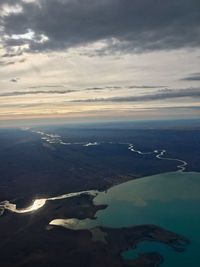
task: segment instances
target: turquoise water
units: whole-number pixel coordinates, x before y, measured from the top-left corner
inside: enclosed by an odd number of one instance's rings
[[[143,242],[138,245],[137,249],[131,250],[122,255],[127,259],[131,259],[136,257],[139,253],[157,251],[161,253],[164,257],[163,267],[174,267],[172,266],[193,267],[200,266],[200,259],[199,255],[200,245],[200,173],[187,173],[175,172],[152,176],[128,182],[112,188],[106,193],[100,194],[96,199],[96,203],[105,203],[109,205],[107,209],[102,211],[98,212],[97,224],[112,227],[131,226],[137,224],[155,224],[166,228],[177,233],[185,236],[189,238],[191,242],[181,254],[166,245],[153,242]]]
[[[168,246],[154,242],[143,242],[139,243],[137,248],[123,253],[123,257],[127,259],[134,259],[139,253],[156,251],[161,253],[164,257],[164,261],[161,266],[166,267],[180,266],[183,267],[195,267],[200,266],[200,259],[199,255],[200,247],[200,173],[172,172],[148,177],[127,182],[114,187],[107,191],[99,194],[95,199],[95,204],[108,204],[108,208],[97,212],[97,220],[86,220],[80,221],[76,220],[74,223],[75,228],[90,228],[98,225],[110,227],[117,227],[130,226],[142,224],[154,224],[165,228],[190,239],[190,243],[184,252],[177,252]]]

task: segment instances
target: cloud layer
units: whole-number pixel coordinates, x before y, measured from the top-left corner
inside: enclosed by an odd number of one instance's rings
[[[182,80],[187,81],[200,81],[200,73],[194,73],[190,75],[182,79]]]
[[[200,89],[199,85],[200,77],[199,69],[200,61],[200,0],[48,0],[0,0],[0,121],[8,119],[69,116],[80,117],[130,117],[142,118],[151,117],[199,117]],[[150,114],[150,110],[155,111]]]
[[[101,98],[97,98],[81,100],[76,100],[72,102],[130,102],[149,101],[162,100],[169,99],[186,97],[197,98],[195,97],[200,98],[200,89],[198,88],[188,88],[184,89],[166,89],[160,90],[152,94],[147,94],[136,96],[125,96],[119,97]]]
[[[6,48],[19,47],[30,51],[57,50],[84,45],[100,41],[105,42],[102,47],[96,47],[97,52],[102,53],[108,53],[115,51],[119,51],[132,52],[130,51],[142,52],[147,50],[170,49],[185,47],[197,47],[200,43],[200,4],[199,0],[175,0],[171,1],[153,0],[59,0],[49,0],[27,1],[2,1],[1,6],[6,3],[11,5],[5,16],[5,8],[1,10],[2,40]],[[14,8],[11,8],[13,2]]]
[[[59,90],[36,90],[38,91],[32,90],[27,91],[29,90],[25,91],[14,91],[10,92],[0,93],[0,97],[11,96],[16,96],[29,95],[46,94],[50,95],[53,94],[63,94],[61,95],[73,92],[77,92],[74,90],[61,90],[63,91]],[[14,82],[16,82],[15,80]]]

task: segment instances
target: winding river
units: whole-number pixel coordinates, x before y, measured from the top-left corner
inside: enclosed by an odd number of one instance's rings
[[[73,229],[90,229],[95,236],[95,227],[98,226],[117,227],[117,228],[143,224],[155,224],[187,237],[191,240],[191,244],[184,253],[176,253],[166,246],[158,243],[150,242],[143,242],[138,245],[137,249],[125,251],[122,256],[127,259],[133,259],[139,255],[137,254],[154,251],[158,251],[163,255],[165,260],[162,264],[163,267],[187,266],[196,267],[199,260],[200,234],[199,228],[200,222],[200,174],[193,172],[184,172],[188,163],[180,159],[165,157],[166,150],[156,150],[148,152],[137,150],[134,145],[129,143],[96,142],[80,143],[65,143],[59,135],[48,134],[38,131],[36,133],[41,135],[42,140],[51,144],[70,145],[80,145],[85,147],[98,146],[102,144],[106,144],[110,145],[115,144],[125,145],[131,153],[136,153],[140,155],[153,155],[160,160],[168,160],[177,162],[177,172],[165,173],[134,180],[115,186],[104,192],[92,191],[88,191],[74,192],[53,197],[47,198],[37,199],[29,206],[22,209],[18,209],[15,203],[11,203],[7,200],[0,203],[0,215],[3,215],[4,210],[20,214],[34,212],[43,207],[47,201],[62,200],[68,198],[85,194],[89,194],[94,195],[94,204],[108,204],[107,208],[97,212],[97,219],[93,220],[87,219],[83,220],[79,220],[75,218],[67,219],[56,218],[48,223],[53,227],[58,226]]]
[[[83,143],[85,142],[71,142],[73,143],[63,141],[60,135],[55,134],[51,134],[40,131],[32,130],[28,128],[22,130],[27,130],[40,135],[42,140],[50,144],[70,145],[80,145],[86,147],[95,146],[99,146],[102,144],[113,145],[111,144],[118,145],[123,145],[127,146],[129,151],[136,153],[140,155],[155,155],[155,157],[161,160],[175,161],[178,163],[177,168],[179,172],[185,171],[186,167],[188,164],[187,162],[181,159],[165,157],[165,155],[167,152],[167,151],[163,149],[161,150],[156,150],[148,152],[141,151],[136,149],[133,144],[129,143],[106,142],[100,142],[94,141]]]

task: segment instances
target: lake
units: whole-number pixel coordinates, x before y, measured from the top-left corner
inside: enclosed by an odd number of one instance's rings
[[[104,210],[98,211],[96,220],[81,220],[61,220],[60,225],[74,229],[91,228],[97,226],[113,227],[117,228],[143,224],[154,224],[165,228],[190,239],[190,243],[184,252],[178,253],[166,245],[153,242],[141,242],[136,249],[130,250],[123,253],[123,257],[127,259],[134,259],[139,253],[156,251],[161,253],[164,257],[164,261],[161,266],[166,267],[180,266],[184,267],[188,266],[193,267],[200,265],[199,255],[200,241],[200,174],[193,172],[171,172],[142,178],[124,183],[113,187],[106,192],[102,192],[94,199],[95,204],[106,204],[109,206]]]

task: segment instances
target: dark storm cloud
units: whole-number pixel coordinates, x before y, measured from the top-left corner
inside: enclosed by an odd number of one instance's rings
[[[56,0],[40,0],[38,4],[21,2],[23,9],[22,13],[15,14],[13,13],[3,18],[3,33],[10,36],[13,34],[23,34],[30,30],[35,33],[33,40],[23,39],[13,40],[13,37],[4,39],[4,46],[11,47],[17,45],[29,44],[31,51],[46,50],[57,50],[86,44],[101,40],[106,40],[107,44],[107,48],[96,51],[104,54],[116,51],[123,51],[128,52],[132,51],[141,52],[148,50],[165,49],[171,49],[183,47],[197,47],[200,43],[200,0],[175,0],[171,1],[155,0]],[[48,41],[43,41],[42,35],[48,36]]]
[[[200,96],[200,89],[198,88],[188,88],[184,89],[172,89],[160,90],[152,94],[148,94],[137,96],[129,96],[119,97],[101,98],[97,98],[81,100],[76,100],[70,102],[133,102],[148,101],[163,100],[168,99],[172,99],[186,97],[199,98]]]
[[[200,73],[194,73],[190,75],[189,76],[182,79],[182,80],[187,81],[200,81]]]

